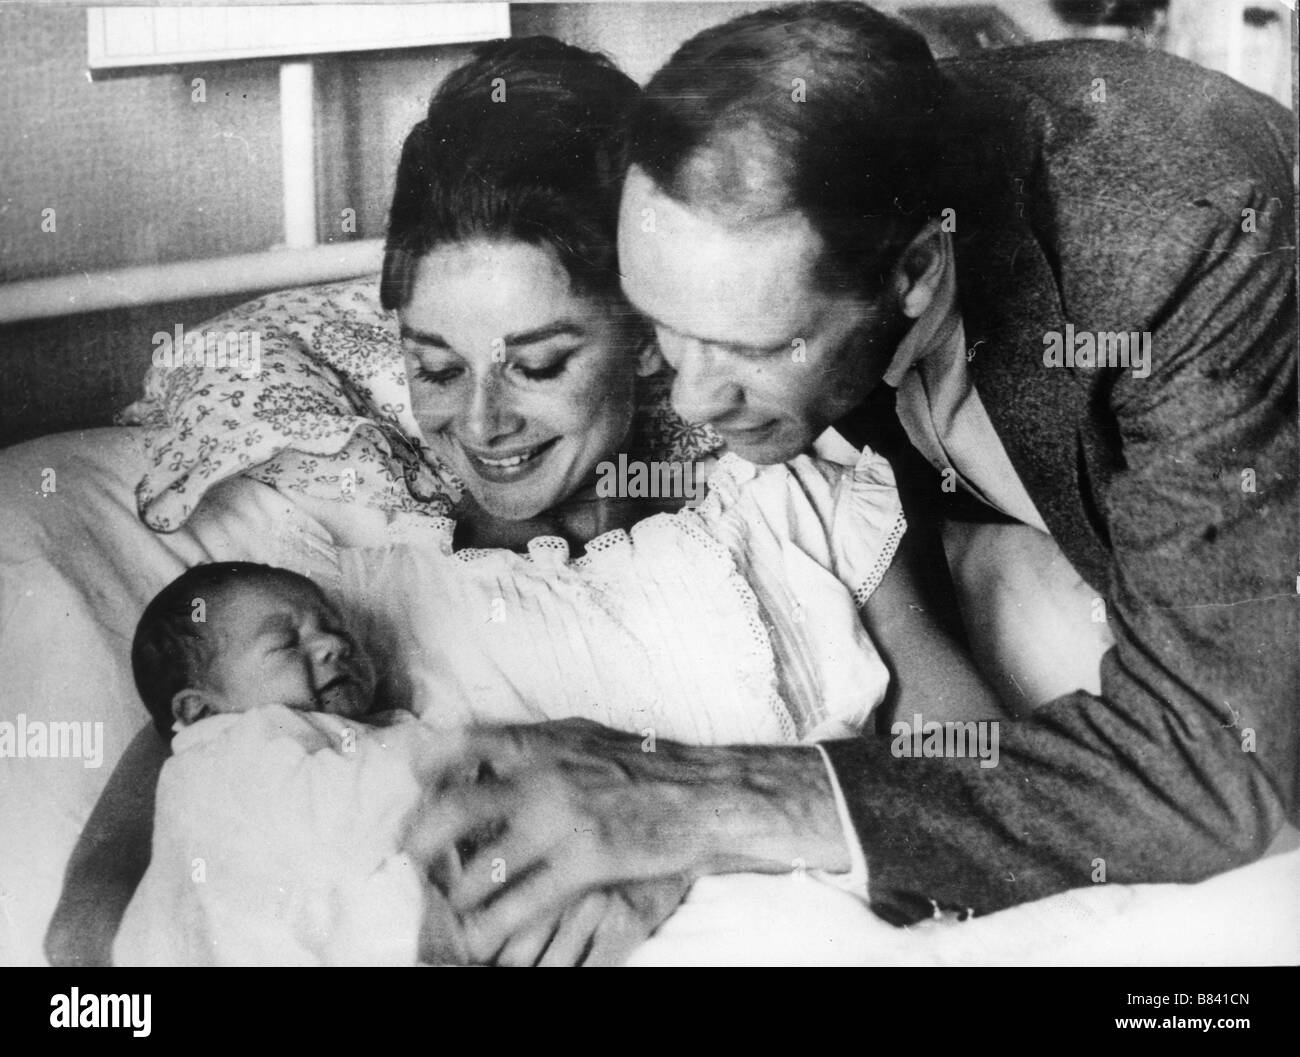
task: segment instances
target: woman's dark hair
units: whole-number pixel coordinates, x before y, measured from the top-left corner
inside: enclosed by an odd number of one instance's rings
[[[432,98],[427,116],[408,134],[399,164],[389,222],[380,297],[385,309],[400,309],[410,301],[418,261],[436,246],[476,238],[519,241],[553,249],[580,294],[621,301],[616,244],[617,215],[624,168],[622,156],[626,118],[639,93],[637,85],[603,56],[541,36],[490,42],[476,49],[473,60],[451,73]]]
[[[795,3],[764,9],[705,30],[684,44],[649,82],[631,120],[628,161],[644,170],[663,192],[683,201],[698,201],[702,195],[716,202],[741,204],[748,191],[743,181],[726,181],[730,170],[722,165],[702,189],[688,163],[731,137],[759,134],[769,147],[771,177],[761,193],[769,197],[746,210],[795,211],[805,215],[827,248],[815,278],[824,289],[876,289],[900,253],[934,209],[928,184],[936,169],[943,141],[942,112],[949,91],[924,38],[911,28],[858,2]]]

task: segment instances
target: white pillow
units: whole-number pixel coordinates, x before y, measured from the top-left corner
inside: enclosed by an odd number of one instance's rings
[[[238,477],[209,492],[201,510],[180,530],[164,536],[139,521],[132,492],[146,465],[142,429],[116,428],[44,437],[0,452],[0,496],[4,497],[4,531],[0,533],[0,707],[0,738],[24,732],[29,739],[51,722],[80,724],[81,745],[67,739],[61,747],[81,752],[80,758],[6,757],[0,765],[0,964],[44,964],[43,937],[59,894],[65,864],[85,822],[124,749],[149,718],[134,689],[129,662],[130,640],[143,607],[158,590],[192,564],[215,560],[253,560],[290,568],[321,580],[334,576],[332,550],[327,534],[288,499],[264,484]]]
[[[121,424],[145,426],[148,461],[134,485],[141,518],[159,531],[175,531],[193,513],[208,490],[233,476],[246,473],[283,491],[388,511],[445,514],[460,491],[460,481],[443,469],[424,444],[412,413],[395,318],[380,307],[374,277],[273,293],[241,305],[216,318],[175,334],[155,334],[154,363],[144,379],[144,397],[119,414]]]

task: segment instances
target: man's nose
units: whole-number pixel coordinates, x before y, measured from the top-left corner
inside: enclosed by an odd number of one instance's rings
[[[726,416],[742,402],[742,390],[728,375],[718,358],[705,346],[699,343],[678,341],[670,361],[676,369],[671,396],[672,405],[677,414],[689,422],[711,423]]]
[[[522,419],[514,410],[504,382],[497,371],[493,370],[483,377],[476,380],[464,418],[464,428],[467,439],[484,447],[490,446],[495,440],[512,435],[522,427]]]

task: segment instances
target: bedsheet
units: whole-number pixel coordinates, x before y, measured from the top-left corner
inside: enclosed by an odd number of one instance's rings
[[[47,437],[0,451],[0,754],[0,964],[44,964],[43,937],[61,888],[63,870],[81,829],[122,752],[149,717],[137,697],[129,670],[129,646],[138,616],[152,595],[189,565],[208,560],[255,560],[285,566],[319,578],[329,570],[326,533],[269,486],[238,478],[211,492],[212,502],[182,529],[164,536],[145,527],[137,517],[134,490],[144,468],[143,429],[118,427]]]
[[[136,516],[134,489],[146,462],[141,429],[121,427],[52,436],[0,451],[0,844],[0,965],[44,965],[43,940],[69,854],[117,759],[148,718],[133,689],[127,658],[136,618],[151,596],[185,567],[203,560],[255,560],[281,565],[325,581],[334,576],[333,539],[347,536],[353,546],[382,543],[374,523],[336,522],[329,526],[265,484],[238,477],[212,490],[184,528],[164,536],[145,527]],[[801,878],[726,879],[726,883],[700,882],[687,904],[638,957],[647,962],[680,963],[1207,964],[1300,963],[1300,850],[1290,850],[1197,885],[1093,886],[964,923],[942,922],[903,931],[884,926],[857,903]]]
[[[1268,857],[1195,885],[1093,885],[964,921],[945,915],[900,930],[884,922],[851,895],[799,875],[709,877],[697,882],[682,907],[632,957],[633,966],[1199,966],[1292,965],[1300,963],[1300,851],[1293,850],[1295,831],[1287,831]]]

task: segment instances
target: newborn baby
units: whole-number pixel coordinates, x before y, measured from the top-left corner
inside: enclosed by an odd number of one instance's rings
[[[207,716],[240,713],[277,704],[298,711],[321,712],[354,719],[365,716],[373,709],[376,675],[367,655],[358,649],[333,605],[313,582],[287,570],[250,563],[213,563],[189,569],[159,593],[147,607],[137,627],[132,650],[133,675],[144,702],[164,739]]]
[[[115,964],[413,964],[419,960],[462,961],[458,926],[438,892],[399,848],[435,757],[436,735],[407,712],[375,713],[375,668],[347,631],[338,611],[312,581],[286,570],[249,563],[217,563],[193,567],[168,586],[148,605],[135,634],[131,658],[137,687],[159,730],[172,740],[174,753],[159,778],[152,861],[122,923],[114,949]]]

